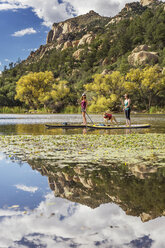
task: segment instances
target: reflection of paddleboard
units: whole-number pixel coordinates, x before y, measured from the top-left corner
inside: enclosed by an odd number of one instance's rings
[[[86,125],[66,124],[62,124],[52,125],[46,124],[45,126],[48,128],[72,128],[70,129],[77,128],[82,128],[99,129],[131,129],[144,128],[148,128],[151,126],[148,124],[137,124],[129,126],[121,125],[109,125],[107,126],[103,124],[89,125],[89,123],[86,127]]]

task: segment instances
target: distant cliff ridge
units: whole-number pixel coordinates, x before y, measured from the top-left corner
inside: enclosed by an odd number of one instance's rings
[[[142,0],[139,2],[134,2],[126,4],[124,8],[115,16],[113,18],[100,16],[100,15],[92,10],[89,13],[75,17],[59,23],[54,23],[51,30],[48,33],[45,45],[40,46],[40,48],[36,51],[31,53],[25,62],[27,64],[32,63],[38,61],[43,58],[45,54],[47,54],[50,50],[54,49],[62,51],[68,48],[75,48],[73,52],[73,57],[79,60],[80,55],[80,51],[82,51],[82,46],[87,45],[89,46],[95,39],[98,33],[106,34],[107,30],[111,24],[118,23],[125,19],[133,20],[137,15],[142,15],[144,11],[148,8],[155,8],[160,5],[165,4],[158,0]],[[78,49],[75,51],[76,47]]]
[[[47,36],[47,43],[56,42],[67,41],[68,39],[72,40],[74,37],[69,34],[74,33],[76,33],[84,31],[86,31],[87,25],[89,25],[93,22],[99,20],[97,21],[105,20],[109,20],[109,18],[100,16],[99,14],[93,11],[90,11],[90,12],[84,15],[79,16],[74,18],[69,19],[63,22],[58,23],[54,23],[51,30],[50,31]]]
[[[140,4],[143,6],[146,6],[153,3],[158,3],[160,1],[158,0],[140,0]]]

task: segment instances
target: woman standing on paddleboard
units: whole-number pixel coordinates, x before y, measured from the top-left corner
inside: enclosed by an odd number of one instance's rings
[[[82,94],[81,105],[81,109],[83,120],[83,124],[86,125],[87,124],[86,115],[87,103],[88,105],[86,98],[86,94],[84,93]]]
[[[131,111],[130,107],[131,103],[131,99],[130,99],[128,94],[125,94],[124,97],[125,97],[124,104],[124,110],[126,118],[126,125],[131,126],[130,111]]]

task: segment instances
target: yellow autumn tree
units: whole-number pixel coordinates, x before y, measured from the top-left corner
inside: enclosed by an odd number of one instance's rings
[[[16,94],[15,99],[17,99],[29,106],[35,109],[39,108],[43,103],[44,101],[45,96],[46,98],[47,93],[51,91],[54,80],[53,73],[49,71],[45,71],[47,72],[32,73],[32,72],[24,76],[22,76],[16,84]],[[42,98],[42,102],[41,100]]]
[[[150,109],[151,105],[155,105],[159,99],[157,99],[161,96],[163,96],[163,92],[165,93],[164,79],[165,75],[161,72],[160,68],[156,65],[154,66],[148,66],[142,69],[138,68],[139,69],[132,69],[126,74],[125,78],[124,87],[127,93],[131,94],[132,97],[135,103],[141,108],[145,106],[146,109]]]
[[[61,81],[58,79],[54,79],[53,74],[52,72],[48,71],[44,72],[34,73],[29,73],[28,75],[21,77],[17,83],[16,90],[16,97],[14,98],[18,99],[23,102],[27,105],[35,109],[36,109],[43,106],[49,108],[53,109],[54,108],[58,108],[58,106],[64,106],[66,101],[66,97],[67,97],[70,91],[70,89],[67,84],[69,83],[66,81]]]
[[[118,109],[120,105],[120,98],[123,93],[123,88],[124,78],[119,71],[115,71],[110,74],[103,75],[101,74],[97,74],[93,76],[93,82],[89,84],[84,85],[85,88],[91,97],[91,99],[89,108],[88,108],[90,112],[102,112],[108,109],[113,110]]]

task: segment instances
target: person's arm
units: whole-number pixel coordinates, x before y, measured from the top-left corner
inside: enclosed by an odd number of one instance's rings
[[[123,110],[127,109],[126,108],[125,103],[125,99],[123,102]]]
[[[86,104],[85,111],[86,111],[88,103],[86,100]]]
[[[131,103],[131,101],[132,100],[128,99],[128,103],[127,107],[130,107]]]

